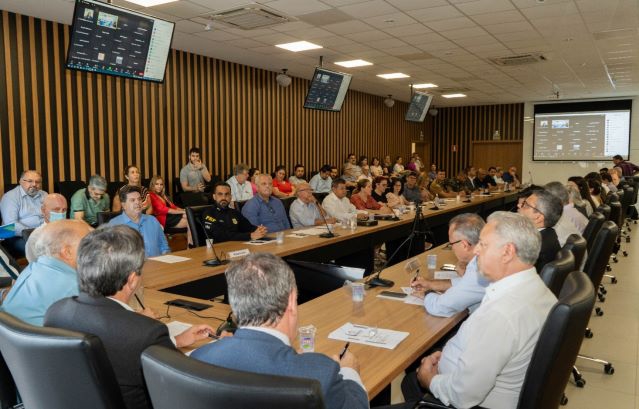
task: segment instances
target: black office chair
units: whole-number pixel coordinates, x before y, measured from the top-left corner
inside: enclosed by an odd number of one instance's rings
[[[150,184],[151,178],[143,178],[141,181],[141,186],[150,190]]]
[[[600,204],[595,211],[600,213],[604,215],[605,220],[610,220],[611,210],[610,206],[606,204]]]
[[[279,199],[282,201],[290,226],[292,224],[289,213],[291,205],[296,199],[296,197],[286,197],[288,198]]]
[[[206,235],[204,231],[202,220],[202,215],[208,210],[214,206],[212,205],[203,205],[201,206],[193,206],[185,208],[186,212],[188,225],[191,233],[193,245],[195,247],[200,247],[206,245]]]
[[[67,215],[69,215],[70,210],[71,206],[71,198],[75,192],[79,190],[88,187],[84,181],[79,180],[77,181],[61,181],[55,182],[54,187],[54,192],[59,193],[63,195],[67,201],[68,207],[68,211]]]
[[[594,240],[596,235],[605,221],[605,217],[601,213],[595,212],[589,217],[589,221],[584,231],[582,237],[586,240],[587,244],[587,250],[589,254]]]
[[[594,288],[588,277],[582,272],[575,271],[569,274],[561,291],[559,301],[551,310],[541,331],[525,376],[518,402],[517,409],[523,409],[556,408],[561,404],[567,403],[567,399],[563,393],[583,339],[583,334],[595,301]],[[450,408],[428,394],[427,400],[415,407],[424,408]]]
[[[71,408],[120,409],[125,406],[112,368],[100,339],[93,335],[53,328],[31,326],[4,312],[0,312],[0,351],[5,359],[26,408],[66,409]]]
[[[629,214],[633,212],[633,207],[636,202],[636,189],[632,186],[628,186],[624,188],[624,193],[620,200],[622,211],[623,222],[624,221],[620,227],[621,231],[621,235],[628,244],[631,239],[629,234],[626,233],[632,230],[630,225],[630,221]]]
[[[183,192],[179,194],[181,203],[184,208],[189,207],[201,206],[210,204],[207,194],[202,192]]]
[[[248,200],[243,200],[245,201],[238,201],[234,202],[235,204],[235,209],[240,212]]]
[[[540,276],[548,288],[558,297],[567,276],[573,271],[575,271],[575,258],[573,254],[570,250],[562,248],[557,255],[557,259],[546,264],[540,272]]]
[[[114,182],[108,182],[106,191],[109,196],[111,202],[110,205],[111,207],[113,203],[113,201],[118,192],[120,188],[126,184],[126,182],[120,181],[116,181]]]
[[[326,197],[329,193],[330,192],[325,192],[321,193],[317,192],[314,192],[313,194],[317,201],[317,202],[321,204]]]
[[[300,408],[321,409],[325,407],[320,383],[317,380],[251,373],[219,367],[190,358],[177,351],[159,346],[151,346],[144,351],[141,358],[144,376],[154,409],[172,409],[182,407],[192,409],[240,409],[249,408],[272,409],[296,409]]]
[[[109,223],[110,220],[117,216],[121,214],[121,212],[113,212],[110,211],[106,212],[98,212],[97,215],[97,225],[99,226],[103,224]]]
[[[582,271],[585,266],[585,260],[587,248],[587,243],[585,239],[581,236],[577,234],[570,234],[567,239],[566,242],[562,248],[562,250],[567,250],[571,251],[574,257],[575,265],[575,269]]]

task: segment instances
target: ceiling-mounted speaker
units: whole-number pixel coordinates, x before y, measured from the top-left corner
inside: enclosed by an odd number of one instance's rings
[[[434,117],[438,115],[438,109],[434,108],[430,108],[432,109],[429,109],[428,114]]]
[[[391,97],[393,96],[389,94],[387,98],[384,100],[384,104],[389,108],[391,108],[394,106],[395,102],[395,100]]]
[[[287,75],[287,69],[282,69],[282,72],[277,75],[276,80],[277,84],[282,87],[285,88],[291,85],[292,79],[291,77]]]

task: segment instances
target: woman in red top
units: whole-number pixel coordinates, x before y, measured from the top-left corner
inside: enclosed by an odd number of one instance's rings
[[[360,179],[357,184],[357,186],[350,199],[351,203],[359,210],[380,210],[380,213],[390,213],[393,211],[385,205],[377,202],[372,196],[372,182],[368,179]]]
[[[153,214],[164,228],[188,228],[185,210],[175,205],[165,193],[165,188],[162,176],[155,175],[151,180],[149,188],[149,194],[153,210]]]
[[[275,168],[273,182],[273,190],[272,194],[278,198],[284,198],[291,197],[295,196],[295,187],[287,180],[285,166],[280,165]]]

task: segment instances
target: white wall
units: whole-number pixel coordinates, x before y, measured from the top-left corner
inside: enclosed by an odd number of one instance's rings
[[[565,182],[571,176],[583,176],[589,172],[598,170],[603,167],[612,167],[612,160],[600,162],[550,162],[532,161],[533,131],[534,123],[532,119],[524,121],[522,173],[520,172],[523,182],[528,182],[530,177],[529,172],[531,173],[535,184],[543,184],[553,181],[558,181]],[[635,97],[632,104],[631,125],[630,161],[639,164],[639,97]],[[534,114],[534,103],[525,103],[524,108],[524,116],[528,118],[533,118]]]

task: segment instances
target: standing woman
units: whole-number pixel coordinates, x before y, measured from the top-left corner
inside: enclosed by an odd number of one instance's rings
[[[120,188],[114,198],[112,208],[113,213],[122,211],[122,208],[120,200],[120,190],[125,186],[138,186],[141,190],[141,203],[142,213],[151,214],[153,210],[147,188],[141,185],[141,175],[138,167],[134,165],[130,165],[126,167],[124,174],[127,180],[127,184]]]
[[[295,196],[295,187],[287,180],[286,175],[286,168],[282,165],[280,165],[275,168],[273,180],[273,190],[272,195],[273,195],[280,199]]]

